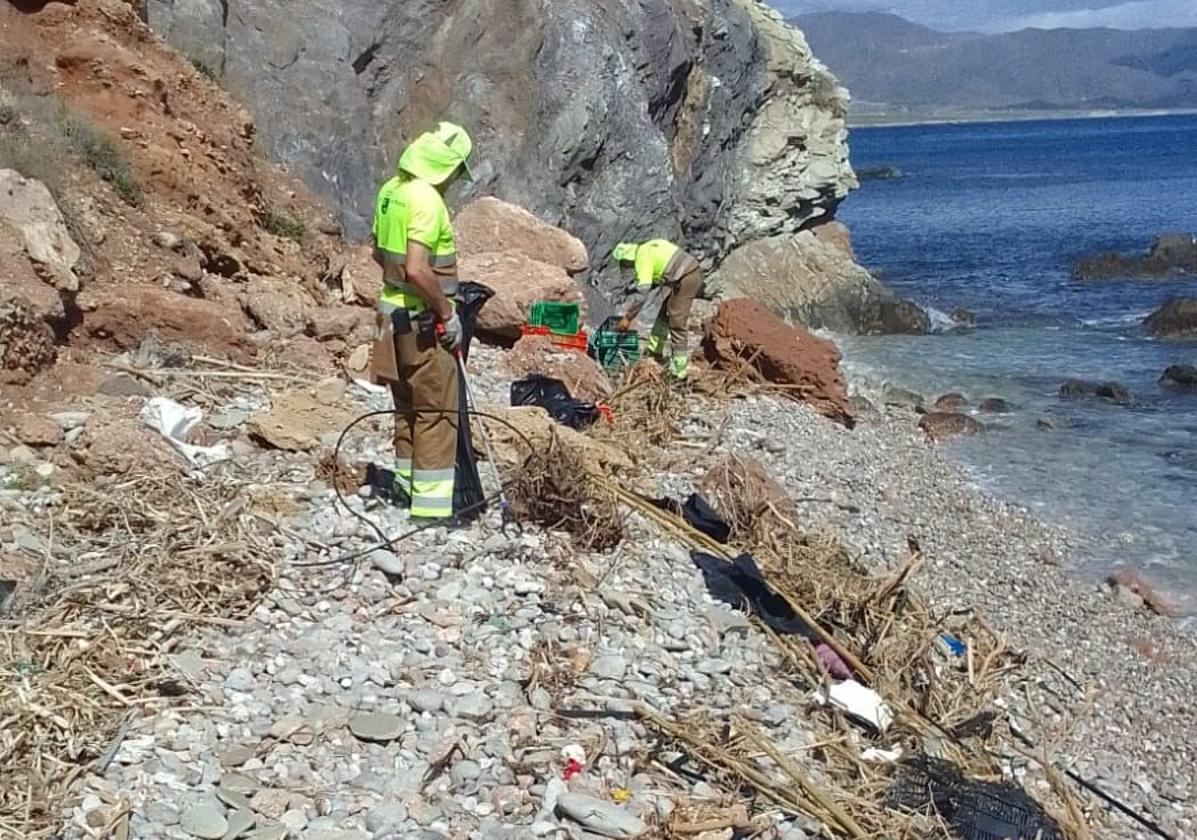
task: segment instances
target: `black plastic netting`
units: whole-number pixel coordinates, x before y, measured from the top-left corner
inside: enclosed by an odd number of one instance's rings
[[[484,511],[485,494],[478,470],[476,455],[472,443],[471,418],[467,412],[468,405],[466,380],[459,376],[459,414],[453,507],[457,516],[467,521],[478,518]],[[485,285],[472,282],[460,283],[456,302],[457,313],[463,327],[462,360],[467,360],[478,314],[495,292]]]
[[[1056,822],[1022,789],[1012,784],[983,782],[965,777],[956,766],[949,762],[924,756],[903,764],[890,794],[890,807],[920,813],[935,812],[947,823],[953,835],[961,840],[1064,840],[1064,835]]]
[[[511,406],[537,406],[545,409],[556,422],[574,429],[584,429],[598,420],[600,412],[595,403],[573,398],[565,384],[557,379],[534,374],[513,382],[510,391]]]

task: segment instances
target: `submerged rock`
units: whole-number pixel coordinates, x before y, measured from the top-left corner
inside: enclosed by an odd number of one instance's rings
[[[934,411],[923,415],[920,420],[918,426],[932,441],[939,442],[962,436],[969,436],[979,434],[984,428],[982,424],[968,415],[960,413]]]
[[[1197,366],[1180,364],[1171,366],[1166,369],[1160,379],[1160,383],[1166,387],[1181,389],[1197,389]]]
[[[1172,617],[1182,617],[1193,613],[1192,604],[1186,602],[1179,597],[1164,592],[1139,569],[1128,567],[1116,571],[1107,578],[1107,582],[1112,588],[1116,596],[1125,601],[1131,600],[1119,592],[1125,591],[1133,594],[1152,611],[1160,615]]]
[[[1148,333],[1158,338],[1173,339],[1197,339],[1197,299],[1187,298],[1177,298],[1168,301],[1144,320],[1143,324]]]
[[[944,412],[958,412],[967,406],[968,400],[961,394],[953,392],[940,396],[935,402],[932,407],[935,411]]]
[[[1092,399],[1120,406],[1128,406],[1132,404],[1132,398],[1128,389],[1122,384],[1115,382],[1095,382],[1073,379],[1069,379],[1059,388],[1059,398],[1067,400],[1074,400]]]
[[[890,387],[885,389],[882,397],[884,405],[892,407],[906,408],[920,412],[924,406],[924,399],[922,395],[908,389],[897,387]]]
[[[1081,260],[1074,268],[1074,278],[1082,280],[1099,280],[1137,278],[1154,278],[1180,273],[1197,273],[1197,239],[1187,234],[1169,234],[1158,237],[1144,256],[1130,256],[1114,253],[1104,253]]]
[[[990,397],[983,400],[979,405],[980,411],[988,413],[1008,413],[1013,410],[1013,406],[1005,399],[997,397]]]

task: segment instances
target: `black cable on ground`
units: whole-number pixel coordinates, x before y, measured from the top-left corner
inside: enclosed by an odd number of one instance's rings
[[[379,549],[387,549],[424,531],[443,526],[445,522],[434,520],[415,527],[395,536],[388,536],[374,520],[353,508],[342,493],[334,474],[333,489],[338,502],[353,516],[368,526],[378,535],[380,542],[352,553],[325,560],[288,564],[293,568],[314,568],[351,563]],[[458,416],[462,414],[495,422],[506,427],[523,443],[529,453],[522,466],[526,468],[536,453],[534,445],[525,433],[509,421],[487,412],[470,409],[447,409],[423,407],[403,410],[421,414],[451,415]],[[344,442],[349,433],[360,424],[375,417],[396,415],[394,408],[365,413],[353,419],[342,431],[334,447],[333,457],[334,471],[340,468],[339,456]],[[470,513],[487,507],[501,497],[501,492],[492,495],[459,511],[455,511],[455,515]],[[513,482],[501,483],[502,492]]]

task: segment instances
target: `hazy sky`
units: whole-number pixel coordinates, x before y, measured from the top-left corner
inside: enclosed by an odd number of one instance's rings
[[[768,0],[786,14],[831,10],[852,11],[889,11],[926,25],[942,29],[960,29],[1005,30],[1033,26],[1044,28],[1106,26],[1118,28],[1153,28],[1175,26],[1197,26],[1197,0]]]

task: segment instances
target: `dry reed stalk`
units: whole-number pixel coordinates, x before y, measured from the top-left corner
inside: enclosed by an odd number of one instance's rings
[[[30,518],[26,525],[47,543],[46,581],[19,620],[0,626],[0,773],[0,823],[19,826],[20,837],[52,837],[72,782],[88,772],[101,772],[114,756],[130,711],[146,714],[176,702],[183,689],[166,656],[197,625],[235,623],[252,612],[275,579],[264,525],[240,507],[243,485],[218,468],[209,472],[201,487],[179,476],[138,475],[101,486],[65,485],[53,516]]]
[[[508,492],[514,514],[523,519],[535,522],[549,530],[562,530],[570,534],[580,548],[587,551],[605,551],[618,545],[623,537],[623,525],[615,497],[608,491],[604,482],[595,480],[576,452],[562,445],[558,436],[554,433],[545,452],[537,454],[526,463],[519,478]]]
[[[629,369],[621,386],[605,404],[611,408],[614,422],[601,421],[587,432],[596,439],[617,447],[637,460],[643,460],[678,438],[681,432],[681,423],[689,412],[687,388],[667,380],[653,367],[642,364]]]

